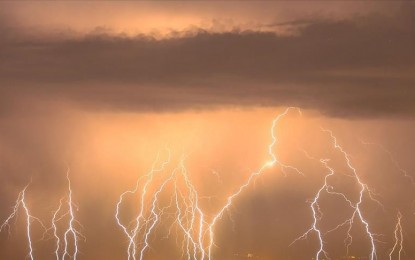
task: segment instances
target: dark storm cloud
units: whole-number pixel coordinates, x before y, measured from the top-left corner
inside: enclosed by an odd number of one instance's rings
[[[329,20],[308,20],[299,27],[294,35],[282,36],[272,32],[238,31],[215,33],[204,31],[190,32],[165,39],[157,40],[148,36],[127,37],[105,33],[95,33],[77,38],[57,37],[53,38],[27,37],[28,32],[20,33],[4,23],[0,27],[3,36],[0,40],[0,79],[3,111],[12,106],[10,101],[24,95],[34,97],[46,96],[67,100],[95,109],[128,110],[169,110],[201,108],[224,105],[249,106],[293,105],[320,110],[324,113],[334,116],[366,117],[390,115],[415,116],[415,77],[413,73],[415,66],[415,7],[407,3],[393,18],[374,14],[339,21]]]

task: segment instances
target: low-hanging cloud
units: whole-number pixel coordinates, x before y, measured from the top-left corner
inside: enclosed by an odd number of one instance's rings
[[[12,101],[26,95],[32,98],[49,97],[66,100],[91,109],[125,110],[132,111],[166,111],[188,109],[201,109],[219,106],[283,106],[292,105],[315,109],[332,116],[362,117],[393,116],[415,116],[415,77],[413,73],[415,66],[415,18],[413,5],[406,5],[395,16],[389,17],[375,14],[336,21],[316,19],[302,23],[293,35],[282,35],[272,32],[244,31],[238,30],[222,33],[204,31],[190,32],[162,39],[157,39],[144,35],[133,37],[103,33],[94,33],[80,37],[68,37],[56,35],[52,37],[33,37],[34,32],[25,34],[13,29],[5,20],[0,26],[3,36],[0,40],[0,70],[1,100],[3,113],[14,106]]]

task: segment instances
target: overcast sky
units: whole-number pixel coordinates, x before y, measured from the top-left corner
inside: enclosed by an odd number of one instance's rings
[[[66,100],[91,109],[142,110],[178,110],[219,106],[285,106],[294,105],[318,110],[332,116],[370,117],[383,116],[412,116],[415,111],[413,85],[415,26],[415,6],[409,2],[401,4],[362,2],[332,4],[324,2],[286,4],[282,2],[243,3],[235,5],[229,2],[166,3],[96,2],[81,4],[74,2],[55,3],[51,2],[5,3],[0,21],[1,39],[1,56],[2,112],[13,108],[13,99],[25,96]],[[163,38],[151,32],[159,28]],[[128,28],[136,28],[138,34],[132,34]]]
[[[189,154],[187,161],[191,178],[202,197],[213,196],[210,200],[202,199],[201,204],[209,216],[226,202],[226,198],[269,158],[268,149],[272,120],[288,106],[300,107],[304,114],[291,113],[277,127],[278,142],[275,148],[281,159],[305,172],[303,176],[291,172],[286,176],[277,168],[271,169],[244,192],[218,226],[215,259],[228,260],[235,255],[252,253],[260,259],[302,260],[312,258],[319,244],[315,236],[290,246],[291,242],[309,228],[312,223],[310,201],[322,184],[327,171],[317,159],[331,159],[331,165],[345,175],[334,180],[332,185],[356,199],[356,183],[351,182],[344,157],[333,149],[330,138],[320,128],[330,128],[351,155],[352,161],[362,178],[376,194],[384,209],[365,199],[364,212],[375,232],[384,235],[379,243],[379,259],[387,259],[391,250],[397,211],[402,211],[405,230],[405,254],[401,259],[415,259],[415,251],[411,246],[415,240],[415,189],[409,178],[415,170],[413,159],[415,143],[415,4],[411,2],[373,1],[294,1],[224,1],[167,2],[97,1],[86,2],[74,1],[0,1],[0,221],[7,217],[20,190],[32,179],[28,194],[28,204],[35,214],[48,222],[67,188],[65,173],[69,164],[75,199],[79,207],[78,216],[88,243],[81,243],[81,259],[125,259],[127,240],[115,223],[114,210],[119,194],[133,186],[137,178],[148,171],[158,151],[167,144],[172,148],[174,160],[168,169],[172,169],[182,153]],[[0,233],[0,259],[24,259],[27,252],[24,219],[20,216],[9,237],[7,232]],[[350,210],[344,201],[323,195],[322,207],[328,217],[323,219],[321,228],[327,231],[343,221]],[[155,237],[146,259],[180,259],[180,254],[174,238],[165,240]],[[35,259],[53,259],[53,242],[40,240],[41,230],[34,222]],[[328,234],[328,252],[335,259],[345,255],[344,241],[346,229]],[[352,230],[355,238],[351,251],[354,255],[367,256],[369,245],[361,223]],[[168,231],[168,224],[161,224],[156,231],[163,237]]]

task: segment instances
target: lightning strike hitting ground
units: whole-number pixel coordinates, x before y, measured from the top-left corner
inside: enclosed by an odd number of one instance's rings
[[[268,153],[271,159],[271,160],[262,165],[258,171],[251,174],[246,182],[234,193],[227,198],[227,202],[219,211],[213,218],[211,222],[208,226],[209,234],[210,238],[210,242],[208,246],[208,256],[209,260],[212,259],[212,249],[214,245],[214,227],[217,222],[222,216],[225,211],[231,206],[233,202],[251,183],[255,178],[259,176],[268,168],[278,165],[284,174],[286,174],[286,170],[292,170],[302,175],[304,175],[300,170],[295,167],[285,164],[279,161],[276,155],[274,154],[273,149],[277,142],[277,138],[275,134],[275,130],[276,126],[281,119],[288,114],[289,111],[295,109],[301,116],[301,112],[298,108],[292,107],[288,107],[284,112],[279,115],[273,120],[270,132],[272,140],[268,147]]]
[[[321,253],[328,259],[328,254],[324,249],[324,244],[323,235],[318,226],[318,221],[321,220],[323,214],[320,209],[320,207],[318,203],[322,192],[325,191],[330,194],[337,194],[336,192],[330,191],[331,187],[328,183],[329,177],[333,176],[335,172],[328,164],[329,159],[321,159],[320,161],[329,172],[325,177],[323,186],[319,189],[310,206],[312,211],[313,220],[312,227],[308,230],[301,236],[293,241],[290,245],[291,245],[298,241],[298,240],[307,238],[309,233],[314,231],[317,235],[319,242],[319,249],[316,254],[316,260],[320,259]],[[309,155],[306,153],[307,157]],[[308,158],[312,158],[311,156]],[[338,195],[343,196],[339,194]]]
[[[64,252],[62,258],[62,260],[64,260],[66,256],[70,257],[70,253],[68,251],[68,244],[69,244],[68,240],[71,235],[73,242],[74,251],[72,255],[72,259],[76,260],[77,259],[77,255],[79,251],[78,246],[78,240],[80,236],[83,237],[81,233],[77,230],[75,226],[77,222],[75,218],[74,207],[77,209],[77,206],[73,203],[71,183],[69,176],[69,169],[67,173],[68,187],[69,192],[68,195],[68,202],[69,214],[70,218],[68,227],[64,234]]]
[[[61,259],[60,258],[60,245],[61,243],[59,235],[58,237],[57,221],[59,220],[57,217],[60,211],[61,211],[62,203],[62,199],[60,199],[58,208],[53,214],[52,223],[53,235],[55,239],[56,243],[55,255],[56,259],[57,260]]]
[[[225,213],[229,213],[235,201],[258,177],[263,175],[270,168],[278,167],[285,176],[289,171],[304,175],[298,168],[281,162],[274,151],[278,141],[276,133],[276,129],[279,123],[291,110],[295,110],[301,115],[299,108],[289,107],[276,117],[272,122],[270,130],[271,141],[267,147],[269,159],[256,171],[251,173],[247,179],[232,193],[225,198],[225,202],[214,214],[205,212],[201,205],[202,199],[211,199],[215,197],[200,196],[192,181],[191,176],[185,164],[186,156],[182,156],[175,167],[168,173],[168,166],[172,160],[170,149],[166,148],[159,152],[148,173],[138,178],[133,189],[123,192],[119,197],[116,206],[115,216],[116,222],[128,240],[127,255],[128,260],[141,260],[145,259],[151,246],[151,238],[155,236],[158,225],[162,225],[163,220],[170,221],[167,238],[171,235],[172,230],[176,229],[176,242],[182,250],[182,257],[191,260],[212,260],[215,246],[215,229]],[[326,173],[323,182],[310,203],[312,219],[311,227],[303,234],[294,240],[291,245],[300,240],[307,239],[309,234],[314,233],[318,239],[319,246],[315,256],[315,260],[329,259],[329,254],[325,248],[325,236],[343,227],[347,228],[345,243],[347,257],[349,253],[349,249],[353,242],[351,231],[356,221],[360,222],[371,245],[369,256],[370,260],[377,260],[377,234],[373,233],[362,211],[362,203],[367,200],[374,202],[382,206],[368,186],[361,179],[351,161],[351,157],[340,145],[331,130],[321,129],[330,136],[330,144],[335,153],[340,155],[350,173],[341,173],[352,178],[359,189],[357,193],[359,199],[354,199],[345,193],[337,191],[332,183],[332,178],[339,174],[335,167],[331,165],[332,159],[318,159]],[[73,192],[68,168],[66,176],[68,183],[67,195],[60,199],[58,207],[52,213],[51,227],[47,229],[38,218],[32,216],[26,202],[26,191],[30,183],[20,192],[17,199],[12,212],[0,227],[0,232],[7,228],[10,233],[10,221],[16,217],[20,208],[26,216],[26,233],[29,251],[28,258],[34,260],[31,225],[33,221],[37,221],[45,230],[44,235],[52,231],[52,236],[54,240],[54,255],[56,260],[77,259],[79,254],[79,240],[85,238],[80,231],[82,227],[76,218],[77,207],[73,200]],[[321,221],[324,213],[319,204],[323,194],[333,196],[345,201],[352,211],[345,221],[326,231],[321,230]],[[403,231],[401,222],[402,214],[398,212],[394,235],[394,244],[389,253],[390,260],[395,256],[400,260],[403,253]],[[121,217],[121,208],[125,202],[127,196],[138,196],[138,209],[131,222],[124,222]],[[393,163],[406,178],[410,178],[413,184],[413,178],[404,171],[389,151],[380,146],[384,151],[388,153]],[[222,180],[217,172],[212,169],[212,174],[218,178],[218,182],[222,184]],[[68,220],[63,232],[58,232],[64,220]],[[300,148],[308,159],[318,160]]]
[[[280,120],[291,110],[298,108],[289,107],[274,119],[270,130],[271,136],[271,142],[268,146],[268,152],[270,159],[255,172],[250,175],[247,180],[233,193],[227,197],[226,202],[213,216],[208,218],[201,208],[199,196],[189,177],[182,159],[180,163],[180,174],[176,174],[177,167],[173,172],[159,187],[153,195],[149,194],[152,202],[149,210],[150,216],[145,218],[145,199],[148,188],[153,179],[154,174],[163,170],[165,165],[170,162],[170,158],[162,163],[160,168],[155,168],[159,159],[157,158],[149,174],[143,176],[146,180],[142,190],[140,204],[141,208],[134,227],[131,232],[126,226],[122,225],[119,219],[119,209],[125,194],[129,193],[133,194],[137,192],[139,180],[136,185],[135,189],[126,192],[121,195],[117,206],[116,216],[117,222],[129,239],[128,259],[136,259],[137,237],[140,230],[144,230],[143,246],[141,249],[139,259],[142,260],[145,250],[149,247],[148,239],[156,225],[160,221],[163,211],[157,206],[159,194],[163,191],[168,183],[173,181],[174,185],[173,205],[175,210],[172,214],[176,217],[174,222],[183,233],[182,250],[182,255],[188,259],[212,260],[216,224],[229,209],[237,197],[259,176],[263,174],[266,169],[278,165],[285,176],[288,170],[304,175],[298,168],[282,163],[273,151],[278,140],[275,134],[275,129]],[[330,130],[322,130],[329,134],[334,149],[342,155],[348,168],[352,173],[350,177],[354,178],[359,189],[357,201],[353,201],[346,194],[336,191],[330,183],[330,177],[336,174],[334,168],[329,165],[330,159],[321,159],[320,162],[327,171],[323,184],[316,194],[310,205],[312,211],[313,221],[312,226],[301,236],[292,242],[307,238],[309,233],[315,232],[319,240],[319,248],[316,254],[316,259],[328,258],[328,254],[324,248],[324,236],[344,226],[347,226],[347,236],[345,240],[346,251],[348,256],[350,247],[353,241],[351,230],[356,219],[363,224],[371,245],[370,260],[377,259],[376,239],[377,235],[370,230],[368,221],[364,218],[361,207],[365,196],[379,205],[383,205],[374,197],[375,195],[360,178],[351,162],[349,154],[339,145],[336,138]],[[345,221],[328,231],[323,233],[318,225],[323,215],[319,205],[320,196],[323,192],[344,199],[353,210],[352,215]],[[146,225],[140,226],[141,218]],[[308,153],[304,151],[308,158],[313,159]],[[171,208],[170,205],[162,209]],[[182,185],[179,184],[181,177]]]
[[[83,226],[76,220],[75,213],[75,209],[77,212],[78,208],[73,201],[73,193],[69,176],[70,171],[68,170],[66,176],[68,183],[68,194],[64,197],[60,199],[58,208],[53,212],[53,216],[51,222],[51,227],[47,229],[44,235],[51,230],[53,231],[53,237],[55,241],[55,249],[54,253],[56,260],[64,259],[69,258],[76,260],[78,256],[79,250],[79,239],[86,241],[86,239],[83,235],[79,230]],[[58,233],[58,223],[66,218],[69,218],[68,221],[67,227],[64,231],[62,239]],[[68,251],[71,246],[74,249],[72,254]],[[66,211],[62,208],[66,205]],[[63,205],[63,201],[67,200],[66,201],[65,205]],[[69,239],[73,240],[71,244]]]
[[[32,260],[34,260],[33,248],[33,244],[31,234],[31,225],[34,220],[38,222],[42,227],[42,228],[46,229],[43,223],[36,217],[32,216],[26,202],[26,191],[30,184],[29,182],[24,188],[18,195],[18,197],[14,206],[12,212],[8,217],[2,224],[0,227],[0,232],[4,230],[3,229],[7,228],[9,233],[10,233],[10,221],[18,215],[19,208],[22,208],[26,218],[26,233],[29,251],[28,253],[28,257]]]
[[[320,260],[322,254],[328,259],[328,255],[324,248],[324,234],[332,232],[343,226],[348,226],[347,232],[347,236],[345,240],[346,250],[347,256],[349,256],[349,248],[353,242],[353,238],[351,232],[354,222],[356,218],[364,225],[366,234],[369,238],[371,246],[370,259],[373,260],[377,258],[376,251],[376,237],[377,235],[370,231],[369,225],[368,221],[364,218],[361,207],[365,194],[368,194],[369,199],[382,206],[380,202],[373,197],[374,196],[372,192],[365,183],[362,182],[356,170],[352,164],[349,155],[338,143],[337,139],[330,130],[322,129],[322,131],[327,133],[330,135],[334,149],[340,152],[343,156],[346,162],[347,167],[352,171],[352,176],[356,181],[357,184],[360,188],[358,202],[353,202],[346,194],[334,191],[332,186],[328,184],[329,178],[335,174],[334,169],[327,165],[328,159],[320,160],[323,165],[329,172],[324,179],[324,183],[315,196],[310,206],[312,211],[313,221],[312,227],[299,237],[292,242],[292,244],[298,241],[298,240],[307,238],[308,234],[313,231],[316,233],[319,241],[319,249],[316,254],[316,260]],[[323,214],[320,209],[319,203],[320,195],[324,190],[328,194],[339,196],[344,199],[350,206],[353,210],[352,216],[348,219],[334,228],[324,233],[319,229],[317,225]]]
[[[342,153],[346,161],[347,165],[352,172],[357,182],[360,187],[359,197],[358,202],[354,204],[354,210],[352,215],[350,219],[348,220],[349,226],[347,234],[347,239],[348,241],[346,245],[347,249],[347,255],[349,252],[349,248],[352,243],[352,237],[350,233],[355,218],[357,217],[365,227],[365,231],[370,239],[371,246],[370,259],[373,260],[377,258],[376,252],[376,238],[377,234],[372,233],[369,228],[369,224],[364,217],[361,209],[361,205],[363,201],[363,197],[366,192],[370,199],[381,205],[380,202],[374,199],[371,191],[365,183],[363,183],[357,173],[357,171],[352,165],[349,154],[339,145],[336,138],[330,130],[322,130],[328,133],[332,139],[334,148],[338,150],[341,154]]]
[[[147,191],[148,187],[151,183],[155,174],[163,171],[165,167],[170,161],[171,157],[170,150],[166,148],[165,150],[167,153],[167,158],[158,166],[161,154],[159,151],[155,161],[153,163],[151,170],[145,175],[138,179],[134,188],[125,192],[120,195],[116,208],[116,212],[115,216],[117,223],[121,228],[126,236],[128,237],[129,243],[127,252],[128,256],[128,259],[132,259],[136,260],[137,248],[137,244],[136,239],[141,227],[139,222],[142,221],[143,215],[145,212],[145,199],[147,195]],[[124,198],[127,194],[133,195],[137,193],[140,187],[140,183],[143,178],[145,181],[140,194],[140,209],[138,214],[135,220],[135,226],[131,229],[121,222],[120,218],[120,206],[122,205]]]
[[[170,162],[170,152],[167,160],[163,161],[160,167],[156,169],[159,159],[159,154],[157,157],[150,172],[138,180],[134,189],[125,192],[121,194],[117,204],[115,216],[117,223],[121,228],[129,241],[129,245],[127,249],[127,259],[136,259],[138,245],[137,241],[139,232],[144,229],[143,246],[139,254],[139,259],[142,260],[145,251],[149,246],[148,239],[161,217],[162,211],[158,209],[157,204],[159,195],[168,183],[174,180],[174,209],[175,223],[184,234],[182,243],[183,253],[188,259],[197,259],[204,260],[205,258],[212,259],[212,254],[215,235],[214,231],[217,223],[239,195],[259,176],[263,174],[265,170],[274,166],[278,166],[285,176],[289,170],[304,175],[298,168],[282,163],[273,151],[278,139],[275,134],[276,127],[280,120],[288,114],[290,110],[297,110],[301,116],[301,111],[297,108],[289,107],[272,121],[272,125],[270,130],[271,138],[271,142],[268,146],[268,153],[271,159],[262,165],[259,170],[251,174],[245,183],[244,183],[232,194],[226,200],[226,202],[209,221],[200,206],[200,198],[196,189],[190,180],[188,172],[182,159],[180,162],[180,174],[176,174],[177,167],[173,172],[159,187],[154,194],[147,194],[149,185],[153,182],[153,178],[155,174],[164,170],[166,165]],[[120,207],[126,194],[135,194],[138,190],[142,179],[145,179],[140,195],[140,209],[135,221],[135,225],[131,230],[120,221]],[[150,216],[146,218],[145,197],[150,196],[152,202],[149,210]],[[178,184],[181,180],[182,185]],[[146,223],[143,226],[141,222]]]
[[[156,205],[159,203],[159,196],[160,194],[170,182],[172,182],[176,175],[178,170],[182,168],[182,172],[184,168],[184,156],[180,161],[180,162],[179,166],[174,169],[169,177],[162,182],[162,183],[154,194],[151,205],[152,205],[150,212],[151,212],[150,216],[145,221],[147,224],[150,223],[149,227],[145,230],[144,241],[144,245],[141,250],[140,253],[140,260],[144,259],[144,253],[146,249],[150,247],[149,242],[149,237],[151,234],[156,225],[162,217],[164,212],[164,208],[160,208]],[[166,208],[170,208],[170,205],[167,207]]]

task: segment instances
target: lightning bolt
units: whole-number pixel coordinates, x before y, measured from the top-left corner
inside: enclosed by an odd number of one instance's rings
[[[68,240],[71,235],[73,241],[74,251],[72,257],[75,260],[77,259],[77,255],[79,251],[78,246],[78,239],[80,236],[83,237],[82,235],[77,229],[75,225],[79,222],[75,219],[74,207],[78,210],[77,206],[74,204],[72,196],[73,192],[71,186],[71,181],[69,177],[69,169],[68,169],[66,177],[67,177],[68,185],[68,199],[67,204],[68,202],[69,218],[70,216],[68,227],[64,234],[64,250],[62,258],[62,260],[64,260],[66,256],[70,256],[69,252],[68,251],[68,244],[69,244]]]
[[[62,199],[60,199],[58,209],[53,213],[52,222],[51,220],[52,224],[53,234],[56,242],[55,253],[56,260],[59,260],[60,258],[59,250],[60,250],[61,241],[59,235],[58,237],[58,233],[57,222],[63,217],[58,218],[58,215],[61,210],[62,206]]]
[[[182,160],[181,165],[181,176],[185,186],[188,196],[184,196],[178,187],[178,183],[179,179],[176,179],[174,186],[174,192],[175,204],[177,211],[177,217],[176,221],[184,234],[184,238],[182,244],[182,248],[186,248],[187,259],[197,259],[199,255],[201,260],[207,255],[204,246],[204,228],[206,223],[205,220],[205,215],[199,205],[199,200],[200,198],[197,191],[191,182],[186,168]],[[183,203],[185,209],[181,209],[180,199]],[[187,197],[188,202],[185,201]]]
[[[70,172],[69,167],[66,174],[66,178],[68,183],[68,193],[65,197],[60,199],[58,208],[53,212],[53,216],[51,222],[51,227],[45,232],[48,232],[51,228],[53,231],[53,236],[55,240],[55,250],[54,252],[56,260],[62,259],[63,260],[67,257],[76,260],[79,252],[79,239],[86,241],[85,237],[78,229],[83,227],[76,218],[75,215],[75,210],[78,211],[78,207],[76,205],[73,201],[73,193],[71,185],[71,181],[69,176]],[[63,234],[63,238],[59,237],[58,232],[58,222],[66,217],[68,217],[68,225],[66,229]],[[72,241],[73,252],[72,256],[69,251],[70,243],[70,238]],[[66,211],[63,212],[63,201],[66,200]],[[63,240],[63,245],[62,252],[60,252],[62,240]]]
[[[363,201],[363,197],[366,192],[369,195],[370,199],[380,204],[380,202],[374,199],[371,191],[366,184],[362,182],[351,162],[349,154],[339,145],[337,139],[330,130],[322,129],[324,132],[328,132],[333,142],[334,148],[338,150],[344,156],[347,165],[352,172],[357,182],[360,187],[359,196],[358,202],[354,204],[354,210],[352,215],[350,219],[348,220],[349,226],[347,234],[347,238],[349,242],[347,242],[347,253],[348,255],[350,245],[352,244],[352,237],[350,233],[355,218],[358,217],[361,222],[365,227],[366,233],[370,239],[371,247],[370,259],[372,260],[376,259],[376,244],[375,246],[376,237],[375,239],[376,234],[372,233],[369,228],[369,224],[362,214],[361,205]]]
[[[406,169],[403,168],[395,157],[391,151],[384,146],[378,143],[368,142],[362,141],[360,142],[364,145],[368,145],[375,146],[384,152],[390,159],[392,163],[401,174],[404,178],[408,179],[412,185],[415,185],[415,181],[412,175],[409,174]],[[398,211],[397,216],[397,222],[395,227],[394,236],[394,240],[395,242],[391,251],[388,258],[392,259],[393,253],[394,255],[395,250],[399,248],[398,255],[398,259],[400,260],[403,250],[403,229],[401,223],[402,215],[400,211]]]
[[[398,259],[400,260],[403,250],[403,241],[404,243],[403,236],[403,231],[401,223],[402,215],[399,211],[397,214],[397,221],[394,232],[394,238],[395,242],[393,247],[390,252],[389,255],[390,260],[392,260],[392,257],[396,249],[398,249]]]
[[[78,211],[78,207],[76,205],[73,201],[73,193],[69,176],[70,171],[68,166],[66,177],[68,184],[68,193],[63,197],[59,200],[59,204],[56,210],[52,212],[51,227],[45,230],[42,240],[52,230],[53,237],[55,241],[55,249],[54,254],[56,260],[63,260],[67,257],[76,260],[79,252],[79,239],[86,241],[85,236],[81,233],[79,229],[83,227],[80,222],[76,219],[75,214],[75,210]],[[64,231],[63,238],[59,236],[58,231],[58,223],[67,218],[68,220],[67,227]],[[73,247],[73,253],[72,256],[69,252],[69,246]],[[70,236],[72,239],[72,245],[70,245]]]
[[[335,174],[334,170],[328,164],[329,159],[321,159],[320,162],[329,170],[328,174],[324,177],[324,183],[320,189],[319,189],[311,203],[310,207],[312,211],[313,221],[312,225],[309,230],[308,230],[302,235],[293,241],[290,246],[299,240],[307,238],[309,233],[314,231],[317,235],[319,242],[319,249],[316,254],[316,260],[319,260],[322,254],[329,259],[328,254],[324,249],[324,242],[323,235],[318,226],[318,221],[322,219],[323,214],[320,209],[320,207],[318,203],[321,195],[323,191],[325,191],[330,194],[334,194],[336,192],[330,191],[331,187],[328,183],[328,179]],[[313,158],[307,153],[306,153],[306,157]]]
[[[332,186],[328,184],[329,178],[335,174],[334,169],[327,165],[328,160],[326,159],[319,160],[329,172],[325,177],[323,184],[316,194],[310,206],[312,211],[313,221],[311,228],[306,231],[306,232],[291,243],[292,244],[301,239],[307,238],[308,234],[313,231],[316,233],[319,240],[319,249],[316,254],[316,260],[320,259],[321,255],[323,255],[328,258],[328,254],[324,249],[324,235],[317,225],[323,214],[320,209],[318,202],[321,194],[324,191],[329,194],[338,196],[342,198],[353,208],[353,212],[350,218],[327,232],[328,233],[334,231],[343,226],[348,226],[347,235],[345,241],[347,257],[349,254],[349,249],[352,243],[353,239],[351,232],[354,222],[356,218],[364,225],[366,234],[369,238],[371,246],[370,259],[373,260],[377,258],[376,251],[376,236],[379,235],[371,232],[368,221],[364,217],[362,212],[361,205],[363,203],[364,195],[367,194],[372,201],[383,207],[379,201],[375,199],[372,191],[368,188],[367,184],[363,183],[357,172],[356,168],[351,163],[350,155],[339,144],[336,137],[333,135],[332,130],[322,129],[323,132],[328,133],[331,139],[334,149],[340,152],[343,156],[348,167],[352,173],[351,177],[355,179],[359,188],[359,197],[357,202],[354,202],[345,195],[344,193],[336,192]],[[306,153],[306,157],[314,158],[310,156]]]
[[[144,245],[141,250],[140,253],[140,260],[142,260],[143,259],[145,250],[150,247],[149,244],[149,237],[151,234],[157,223],[158,223],[162,216],[165,208],[160,209],[157,205],[159,200],[159,196],[160,194],[165,188],[174,178],[179,168],[184,168],[183,161],[184,161],[184,157],[183,156],[180,162],[180,166],[175,168],[167,179],[165,179],[159,187],[154,194],[152,201],[152,206],[150,210],[150,216],[146,221],[146,223],[150,223],[149,226],[146,231],[144,237]]]
[[[210,241],[208,247],[208,260],[212,259],[212,250],[214,243],[214,227],[225,211],[229,209],[233,202],[251,183],[254,179],[263,174],[266,169],[275,166],[273,165],[278,165],[284,174],[286,174],[286,170],[291,170],[296,172],[302,175],[304,175],[298,168],[285,164],[278,160],[278,157],[274,154],[273,150],[278,140],[275,134],[275,129],[280,120],[288,114],[290,110],[297,110],[300,115],[302,114],[300,109],[293,107],[288,107],[284,112],[280,114],[272,121],[272,125],[270,131],[272,141],[268,146],[268,153],[271,159],[267,162],[261,166],[259,170],[251,174],[248,179],[243,185],[238,188],[236,192],[231,195],[227,198],[227,202],[218,212],[213,218],[211,222],[208,226]]]
[[[45,225],[44,225],[40,219],[31,215],[30,211],[27,205],[25,195],[26,197],[26,191],[29,186],[31,182],[28,183],[23,189],[23,190],[19,192],[17,199],[13,208],[12,212],[8,217],[2,224],[0,227],[0,232],[4,230],[7,226],[7,228],[10,235],[10,221],[17,216],[20,207],[23,211],[26,217],[26,235],[29,249],[28,256],[31,260],[34,260],[32,236],[31,235],[31,224],[33,221],[37,221],[42,227],[42,228],[46,229]]]
[[[115,217],[118,225],[122,230],[127,237],[129,241],[127,252],[128,256],[128,260],[131,259],[136,260],[137,248],[136,238],[139,232],[140,227],[140,221],[142,221],[143,216],[145,209],[145,200],[147,193],[148,187],[152,182],[155,174],[163,171],[166,165],[170,162],[171,156],[170,150],[166,148],[167,158],[158,167],[158,161],[160,160],[161,152],[158,153],[156,158],[152,165],[151,169],[148,173],[137,180],[134,188],[126,191],[121,194],[117,203]],[[137,193],[140,187],[140,183],[144,178],[145,182],[142,188],[140,195],[140,209],[138,214],[135,220],[135,226],[130,230],[120,219],[120,208],[124,200],[124,197],[128,194],[132,195]]]

